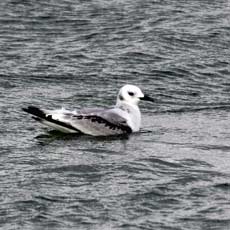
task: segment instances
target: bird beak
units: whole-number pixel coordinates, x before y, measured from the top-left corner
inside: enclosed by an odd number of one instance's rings
[[[147,95],[143,95],[145,96],[140,98],[140,99],[146,101],[155,102],[155,100],[149,96]]]

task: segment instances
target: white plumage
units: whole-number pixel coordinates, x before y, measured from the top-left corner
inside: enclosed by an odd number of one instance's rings
[[[116,135],[135,132],[139,131],[141,123],[141,114],[137,103],[141,100],[155,101],[153,99],[143,94],[141,90],[137,86],[131,85],[124,85],[120,90],[118,94],[116,104],[113,108],[107,109],[98,108],[94,109],[84,109],[77,111],[71,111],[64,109],[54,110],[50,110],[40,109],[31,105],[27,108],[23,108],[23,110],[33,115],[34,119],[44,124],[62,132],[67,133],[82,133],[95,136],[103,136]]]

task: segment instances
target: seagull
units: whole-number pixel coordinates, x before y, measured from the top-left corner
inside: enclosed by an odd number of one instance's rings
[[[72,111],[64,109],[52,110],[41,109],[37,107],[33,106],[29,106],[21,110],[33,115],[32,118],[40,122],[45,125],[53,128],[64,133],[78,133],[90,135],[95,136],[107,136],[124,134],[128,134],[140,131],[141,121],[141,113],[137,103],[141,100],[144,100],[154,102],[154,99],[148,96],[143,94],[140,88],[134,85],[127,84],[122,87],[119,91],[117,98],[116,104],[114,107],[106,109],[104,108],[86,108]]]

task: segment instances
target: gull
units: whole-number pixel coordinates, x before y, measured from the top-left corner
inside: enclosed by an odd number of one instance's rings
[[[80,133],[95,136],[105,136],[125,134],[129,134],[140,130],[141,122],[141,113],[138,104],[140,100],[144,100],[154,102],[154,99],[148,96],[143,94],[140,88],[134,85],[127,84],[122,87],[119,91],[117,98],[116,104],[114,107],[106,109],[104,108],[83,108],[78,111],[76,110],[72,111],[64,109],[52,110],[41,109],[32,105],[27,107],[22,110],[34,116],[31,117],[45,125],[53,128],[64,133]]]

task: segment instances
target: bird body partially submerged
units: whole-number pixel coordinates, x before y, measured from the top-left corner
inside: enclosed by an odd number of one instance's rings
[[[131,85],[124,85],[119,92],[116,105],[114,108],[106,109],[84,109],[77,111],[71,111],[63,109],[57,110],[46,110],[40,109],[34,106],[30,106],[22,109],[26,112],[32,114],[34,119],[44,124],[62,132],[67,133],[82,133],[95,136],[107,136],[112,135],[127,134],[139,131],[141,123],[141,114],[138,105],[139,100],[145,98],[144,94],[141,91],[138,87]]]

